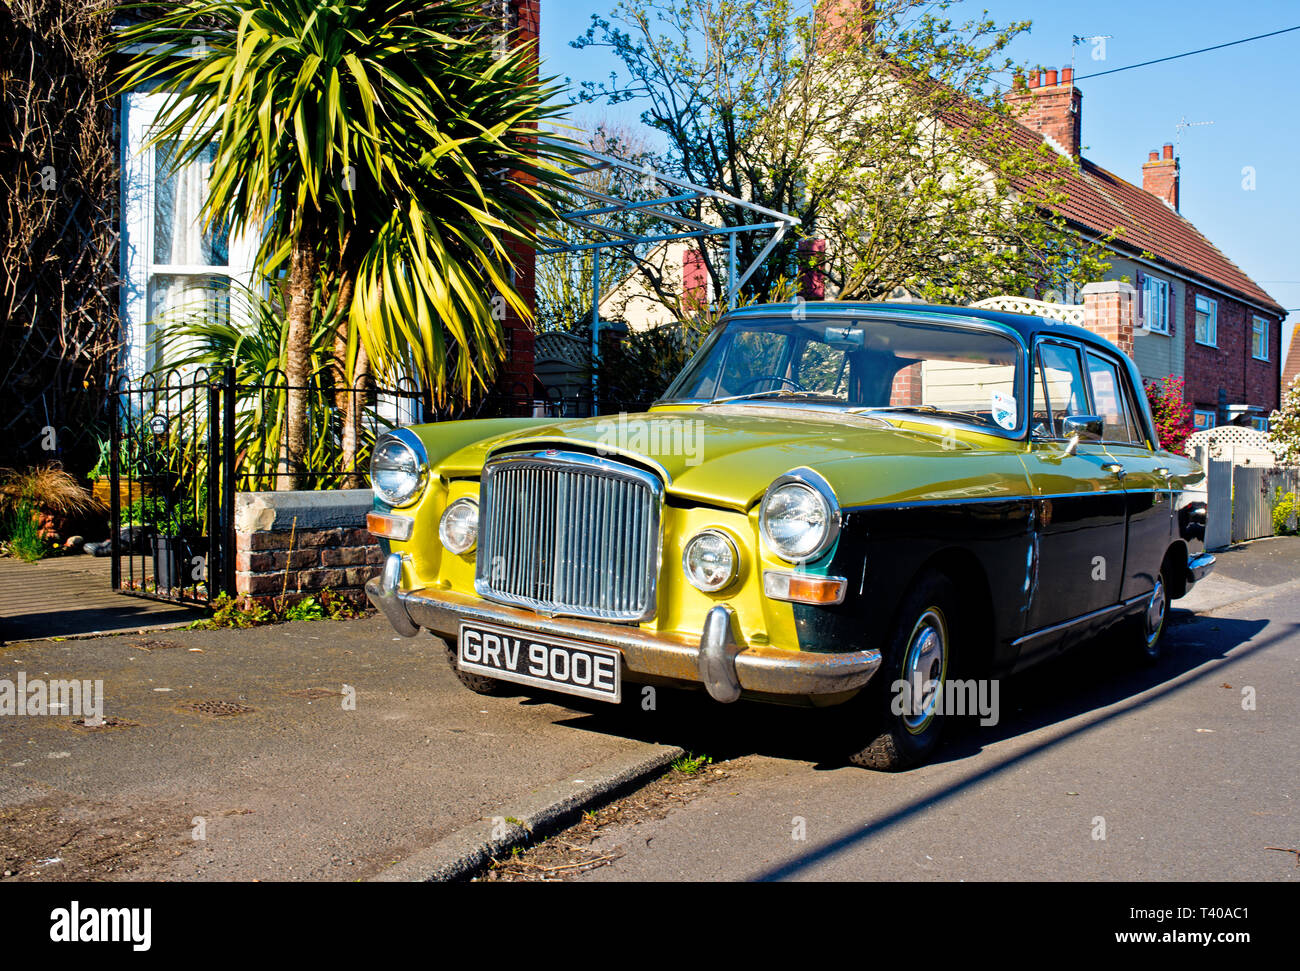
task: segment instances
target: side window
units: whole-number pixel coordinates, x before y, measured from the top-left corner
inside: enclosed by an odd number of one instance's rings
[[[1145,445],[1143,438],[1137,431],[1136,424],[1121,375],[1115,364],[1090,352],[1087,356],[1088,369],[1096,412],[1104,420],[1103,440],[1117,443]]]
[[[1087,388],[1078,351],[1073,347],[1044,341],[1038,347],[1038,377],[1036,383],[1036,398],[1043,398],[1049,410],[1044,416],[1040,400],[1035,402],[1035,423],[1046,417],[1045,429],[1050,437],[1062,438],[1061,421],[1062,417],[1089,414]]]

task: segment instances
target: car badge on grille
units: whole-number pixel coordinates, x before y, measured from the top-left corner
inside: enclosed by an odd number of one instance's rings
[[[551,448],[545,451],[545,456],[549,458],[555,457],[559,454],[558,450]]]

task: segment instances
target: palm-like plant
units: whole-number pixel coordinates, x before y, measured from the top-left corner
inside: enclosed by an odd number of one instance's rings
[[[557,164],[565,152],[536,142],[537,126],[559,110],[545,106],[555,90],[537,77],[535,50],[498,51],[492,33],[497,27],[477,0],[192,0],[181,4],[145,4],[148,21],[122,32],[121,47],[138,51],[119,82],[124,89],[152,82],[169,95],[153,141],[177,140],[179,164],[216,145],[204,223],[260,235],[259,267],[265,274],[287,273],[287,378],[290,389],[307,387],[312,309],[318,278],[326,276],[339,295],[339,366],[350,385],[360,347],[379,377],[393,383],[409,367],[438,402],[467,397],[490,382],[503,355],[502,310],[509,307],[526,320],[531,314],[511,282],[509,240],[532,244],[569,178]],[[290,390],[287,403],[285,447],[290,470],[302,469],[308,446],[307,392]]]

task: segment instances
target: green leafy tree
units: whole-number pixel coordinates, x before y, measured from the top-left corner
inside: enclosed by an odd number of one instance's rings
[[[499,22],[486,17],[478,0],[193,0],[142,7],[147,20],[122,32],[121,49],[136,52],[119,82],[123,88],[153,85],[168,95],[153,142],[176,141],[181,165],[216,146],[202,217],[206,228],[221,224],[261,240],[257,265],[266,276],[283,275],[286,283],[286,378],[291,388],[306,388],[310,375],[314,309],[324,291],[338,294],[335,361],[346,377],[355,377],[361,357],[382,381],[412,370],[437,402],[467,398],[490,383],[504,354],[502,320],[507,306],[526,320],[531,314],[512,283],[509,241],[532,245],[567,177],[554,161],[564,153],[537,142],[537,126],[559,109],[547,106],[554,88],[537,78],[535,50],[521,47],[503,51],[494,41]],[[288,488],[298,487],[311,441],[308,392],[296,389],[287,395],[284,442]]]
[[[1283,394],[1281,408],[1272,412],[1269,421],[1268,443],[1270,448],[1282,462],[1292,465],[1300,464],[1300,376],[1291,383]]]
[[[1096,280],[1107,267],[1100,248],[1073,233],[1054,209],[1071,162],[1028,136],[1012,119],[991,78],[1012,66],[1002,53],[1027,23],[1000,27],[984,19],[956,25],[945,16],[952,3],[926,0],[880,0],[873,4],[819,2],[811,10],[790,0],[624,0],[608,18],[597,17],[575,47],[607,46],[621,60],[627,76],[584,84],[584,98],[643,105],[642,122],[661,135],[667,146],[663,165],[695,183],[800,217],[802,234],[828,240],[819,268],[842,299],[879,299],[902,287],[934,300],[961,302],[998,294],[1063,288]],[[787,239],[746,285],[750,293],[765,293],[779,276],[792,276],[802,259],[794,237]],[[690,204],[682,215],[731,227],[747,217],[735,207],[711,199]],[[705,248],[706,266],[719,293],[725,284],[725,258]],[[747,233],[738,239],[740,262],[747,266],[767,239]],[[649,276],[648,285],[659,290],[665,281]]]

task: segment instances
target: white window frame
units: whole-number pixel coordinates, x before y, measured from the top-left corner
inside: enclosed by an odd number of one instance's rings
[[[1256,360],[1269,361],[1270,328],[1268,318],[1252,315],[1251,350],[1252,358]],[[1255,353],[1256,339],[1260,334],[1262,326],[1263,352],[1262,356]]]
[[[1193,324],[1194,329],[1193,334],[1195,342],[1203,346],[1217,347],[1217,300],[1198,294],[1195,298],[1195,311],[1196,319]],[[1200,327],[1199,317],[1204,304],[1207,317],[1207,328],[1209,340],[1202,340],[1199,333]]]
[[[154,153],[144,149],[168,96],[149,92],[129,92],[122,97],[122,106],[120,158],[122,177],[121,248],[121,296],[120,309],[124,364],[127,377],[136,380],[154,364],[151,346],[152,326],[149,320],[148,295],[151,277],[171,269],[154,265]],[[249,238],[232,236],[228,243],[228,265],[207,267],[185,266],[185,274],[226,276],[234,283],[251,284],[257,243]]]
[[[1169,281],[1145,273],[1143,281],[1143,322],[1148,332],[1169,336],[1169,314],[1170,286]],[[1158,307],[1158,317],[1153,312],[1152,307]],[[1153,287],[1158,297],[1153,300]],[[1158,320],[1161,326],[1155,326]]]

